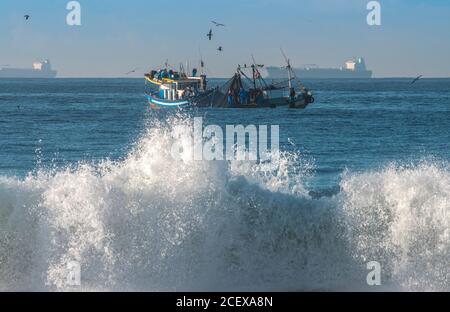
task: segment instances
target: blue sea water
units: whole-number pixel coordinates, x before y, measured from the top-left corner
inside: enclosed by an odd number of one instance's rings
[[[248,111],[236,110],[208,109],[195,111],[192,115],[206,118],[204,124],[233,125],[280,125],[280,137],[282,150],[297,150],[315,162],[317,175],[322,187],[331,187],[337,184],[344,169],[363,170],[378,168],[392,161],[412,162],[429,157],[445,160],[450,159],[450,79],[425,79],[412,86],[409,79],[375,79],[371,80],[318,80],[306,82],[315,93],[318,102],[304,110],[266,109]],[[118,159],[124,157],[146,128],[150,119],[167,117],[167,113],[151,112],[143,96],[144,81],[134,79],[60,79],[56,80],[0,80],[1,117],[0,122],[0,172],[5,175],[23,176],[35,169],[37,160],[42,165],[62,166],[80,161],[92,161],[107,158]],[[224,82],[217,79],[215,85]]]
[[[151,110],[144,99],[144,81],[139,79],[57,79],[53,80],[0,80],[0,229],[0,289],[56,290],[65,288],[65,264],[72,259],[81,262],[85,290],[113,289],[138,290],[309,290],[313,289],[340,290],[367,288],[365,261],[376,260],[385,265],[386,288],[397,290],[450,290],[450,169],[450,79],[423,79],[412,85],[409,79],[340,80],[313,80],[304,82],[315,94],[316,102],[305,110],[273,109],[236,110],[230,109],[196,109],[181,113]],[[232,162],[183,163],[168,159],[171,139],[178,125],[190,123],[194,116],[204,117],[204,124],[280,125],[280,149],[286,152],[275,171],[268,171],[259,164]],[[214,80],[219,85],[225,81]]]

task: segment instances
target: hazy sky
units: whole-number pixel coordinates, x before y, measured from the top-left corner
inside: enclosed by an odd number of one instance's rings
[[[237,64],[250,63],[252,52],[259,63],[280,66],[284,64],[279,48],[283,47],[297,67],[307,64],[336,67],[341,66],[345,60],[354,56],[364,56],[369,68],[374,70],[375,77],[424,75],[438,77],[450,77],[450,0],[382,0],[382,26],[370,27],[366,22],[368,0],[174,0],[170,1],[142,0],[79,0],[82,7],[82,25],[69,27],[66,22],[68,0],[0,0],[0,66],[30,67],[33,61],[40,58],[50,58],[60,77],[118,77],[136,67],[141,69],[133,76],[139,76],[151,67],[161,66],[167,57],[173,66],[188,60],[193,64],[198,64],[200,50],[203,55],[210,75],[223,77],[232,74]],[[207,41],[206,34],[211,27],[216,32],[212,42]],[[214,28],[211,19],[227,24],[227,28]],[[23,19],[23,14],[31,14],[31,20],[27,22]],[[223,54],[215,50],[219,45],[224,47]]]

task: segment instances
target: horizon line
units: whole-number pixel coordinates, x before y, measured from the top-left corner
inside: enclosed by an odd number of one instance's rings
[[[46,79],[50,80],[55,79],[143,79],[144,75],[141,77],[117,76],[65,76],[50,78],[19,78],[21,77],[14,78],[0,77],[0,79],[11,79],[9,80],[18,79],[16,80],[25,79]],[[388,79],[412,79],[418,76],[378,76],[380,77],[364,78],[304,78],[298,77],[298,79],[303,80],[365,80]],[[450,79],[450,76],[425,76],[420,79]],[[218,76],[210,76],[209,79],[229,79],[231,76],[216,77]],[[265,79],[280,80],[285,78],[263,78]]]

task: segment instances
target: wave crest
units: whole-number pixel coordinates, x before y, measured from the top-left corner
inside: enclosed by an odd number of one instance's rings
[[[67,283],[67,263],[74,260],[80,262],[82,290],[325,290],[367,289],[365,261],[378,260],[385,269],[384,281],[396,289],[419,289],[436,290],[449,289],[449,221],[450,175],[448,167],[425,163],[410,167],[391,166],[379,171],[343,175],[340,194],[318,199],[310,198],[304,182],[313,168],[296,154],[282,153],[270,163],[227,161],[194,161],[191,157],[172,158],[170,149],[175,141],[188,156],[193,134],[184,130],[193,123],[191,118],[176,116],[168,121],[152,124],[124,160],[114,162],[106,160],[98,164],[78,164],[72,168],[38,171],[24,179],[0,177],[0,288],[6,290],[73,290]]]

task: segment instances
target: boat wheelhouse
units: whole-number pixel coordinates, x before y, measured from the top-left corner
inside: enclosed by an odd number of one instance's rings
[[[186,107],[195,104],[199,98],[207,92],[207,86],[206,75],[196,76],[197,70],[193,69],[192,76],[187,76],[183,71],[177,72],[172,70],[164,69],[159,71],[154,70],[147,74],[145,76],[146,81],[154,85],[158,86],[158,91],[154,92],[147,92],[146,95],[150,105],[153,108],[169,108]]]

